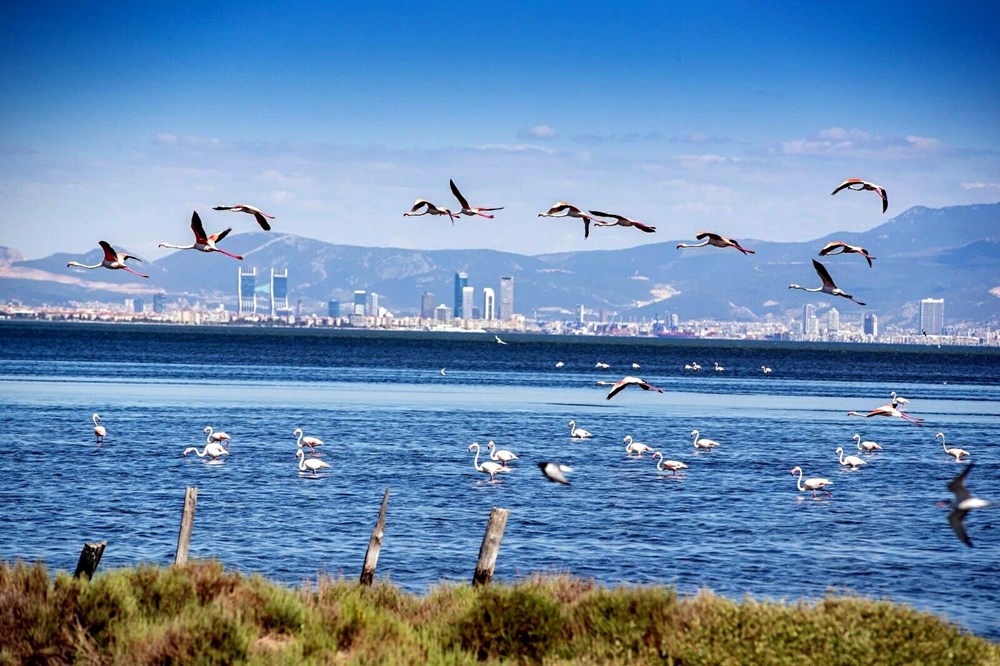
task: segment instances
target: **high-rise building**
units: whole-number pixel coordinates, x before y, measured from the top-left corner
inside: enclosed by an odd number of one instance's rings
[[[354,290],[354,298],[352,311],[352,315],[365,315],[365,310],[367,302],[367,292],[364,290]]]
[[[270,286],[270,316],[276,316],[281,312],[286,312],[290,310],[288,299],[288,269],[284,268],[280,269],[272,268],[270,273],[271,277]]]
[[[577,311],[577,323],[582,325],[585,321],[585,308],[583,304],[579,304]]]
[[[462,290],[461,309],[462,317],[469,318],[474,318],[474,287],[470,286],[465,286]]]
[[[451,309],[445,304],[440,304],[435,308],[434,313],[434,317],[435,321],[442,322],[447,322],[451,313]]]
[[[380,307],[380,296],[375,292],[369,292],[367,295],[365,305],[365,314],[368,316],[378,316]]]
[[[489,287],[485,287],[483,290],[483,301],[482,318],[486,320],[495,320],[495,293],[493,289]]]
[[[238,302],[239,300],[238,312],[239,316],[246,316],[256,314],[256,275],[257,271],[256,267],[250,268],[239,267],[238,270]]]
[[[873,313],[867,313],[864,315],[863,330],[865,335],[878,338],[878,317]]]
[[[679,315],[675,313],[670,314],[670,326],[671,330],[675,330],[675,331],[679,329]]]
[[[454,308],[453,313],[455,318],[464,318],[465,314],[462,309],[463,305],[463,290],[468,284],[468,276],[466,272],[456,271],[454,278]],[[471,315],[471,306],[469,313]]]
[[[940,335],[943,333],[944,307],[944,299],[925,298],[920,301],[920,312],[919,323],[921,332],[927,335]]]
[[[340,301],[332,299],[328,301],[327,314],[328,317],[335,318],[340,316]]]
[[[165,302],[164,304],[165,296],[163,293],[155,293],[153,296],[153,312],[157,314],[162,314],[165,310]]]
[[[835,334],[839,333],[840,325],[840,313],[836,308],[832,307],[828,310],[827,319],[827,329],[829,334]]]
[[[501,276],[500,281],[499,320],[508,321],[514,316],[514,278],[511,276]]]
[[[803,335],[809,335],[813,333],[812,329],[813,325],[816,320],[815,309],[815,305],[806,303],[803,308],[803,318],[801,331]]]
[[[423,292],[421,299],[421,318],[426,319],[431,319],[434,317],[435,305],[435,295],[431,292]]]

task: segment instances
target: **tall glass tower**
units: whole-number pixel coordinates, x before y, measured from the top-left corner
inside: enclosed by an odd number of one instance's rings
[[[506,321],[512,318],[514,313],[514,278],[511,276],[502,276],[500,279],[500,292],[499,317],[502,321]]]
[[[941,335],[943,332],[943,321],[944,299],[925,298],[920,301],[920,330],[927,335]]]
[[[288,296],[288,268],[279,269],[271,268],[271,274],[270,297],[270,312],[271,316],[277,316],[280,311],[289,311]]]
[[[239,300],[238,315],[243,316],[252,315],[256,314],[256,267],[250,268],[244,268],[240,267],[238,270],[238,302]]]
[[[454,282],[454,306],[453,313],[455,318],[464,318],[463,307],[463,290],[468,284],[468,275],[464,272],[459,271],[455,273]],[[471,311],[467,314],[471,316]]]

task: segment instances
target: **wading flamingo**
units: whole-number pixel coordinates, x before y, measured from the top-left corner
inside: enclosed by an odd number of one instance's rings
[[[508,472],[510,469],[496,462],[488,461],[479,464],[478,460],[480,453],[480,446],[477,442],[473,442],[468,448],[469,451],[475,450],[474,468],[478,471],[489,475],[492,483],[495,479],[495,474],[503,472]]]
[[[574,420],[569,421],[570,433],[571,437],[576,438],[591,438],[592,434],[588,431],[581,428],[577,428]]]
[[[873,441],[861,441],[861,435],[856,433],[853,437],[856,444],[856,448],[860,451],[871,452],[877,450],[883,450],[883,447]]]
[[[968,451],[958,448],[949,448],[947,447],[944,433],[938,432],[935,436],[936,438],[940,438],[942,446],[946,454],[954,457],[957,462],[961,461],[963,457],[970,457],[971,455]]]
[[[964,484],[965,479],[975,465],[971,464],[948,484],[948,489],[954,493],[955,498],[951,503],[952,510],[949,514],[948,520],[951,527],[959,539],[968,546],[972,548],[972,544],[964,528],[964,520],[968,512],[973,509],[984,508],[993,504],[988,500],[974,497],[966,488]]]
[[[844,181],[834,189],[831,195],[835,195],[840,191],[846,188],[854,191],[861,191],[868,190],[876,193],[882,198],[882,210],[884,214],[888,206],[888,198],[885,189],[879,185],[856,178],[851,178]]]
[[[603,212],[594,210],[589,210],[590,215],[599,217],[612,218],[615,222],[609,222],[594,220],[600,226],[614,226],[633,227],[641,231],[648,233],[652,233],[656,231],[655,226],[650,226],[636,220],[616,214]]]
[[[638,457],[642,457],[643,452],[649,452],[653,451],[653,448],[641,442],[634,442],[631,435],[626,435],[623,439],[623,443],[626,444],[626,449],[627,456],[632,457],[633,453]]]
[[[803,484],[803,473],[801,467],[797,466],[790,471],[791,475],[799,474],[797,481],[797,487],[800,492],[808,491],[812,491],[815,498],[817,491],[821,490],[826,494],[832,498],[832,494],[825,487],[833,485],[832,481],[824,478],[812,478],[806,479]]]
[[[293,432],[293,436],[297,436],[297,446],[300,450],[304,447],[309,447],[312,452],[315,453],[315,447],[323,445],[323,440],[310,436],[303,436],[303,432],[301,428],[296,428]]]
[[[298,471],[303,472],[310,471],[314,477],[317,475],[318,470],[325,468],[330,468],[330,465],[326,462],[317,458],[310,458],[306,459],[304,451],[300,448],[296,450],[296,456],[298,460]]]
[[[896,395],[898,394],[894,391],[890,393],[891,399],[891,405],[896,408],[902,411],[906,410],[910,401],[906,398]]]
[[[585,239],[589,237],[591,222],[598,226],[603,226],[599,220],[575,206],[562,200],[552,205],[548,211],[537,214],[541,217],[573,217],[583,220],[584,224],[584,233]]]
[[[409,211],[403,213],[403,216],[443,215],[447,215],[451,220],[453,225],[458,216],[447,208],[440,207],[424,199],[417,199]]]
[[[241,212],[253,215],[257,222],[263,230],[268,231],[272,228],[266,219],[275,219],[273,215],[268,214],[253,206],[246,204],[236,204],[230,206],[222,205],[214,206],[212,210],[225,211]]]
[[[694,448],[703,449],[711,449],[719,446],[719,443],[713,440],[705,438],[699,438],[699,430],[693,430],[690,434],[693,438],[693,442]]]
[[[718,362],[714,362],[714,370],[717,372],[722,372],[726,369],[725,368],[721,366]]]
[[[227,442],[232,439],[229,434],[223,431],[215,432],[212,426],[207,426],[202,430],[207,436],[207,443],[216,442]]]
[[[709,245],[721,248],[733,247],[741,252],[745,255],[756,253],[752,250],[741,246],[738,241],[720,235],[712,232],[703,231],[696,234],[696,239],[704,241],[698,244],[690,244],[680,243],[675,247],[678,249],[695,248],[704,247]]]
[[[124,270],[143,278],[149,278],[149,276],[138,272],[126,265],[127,259],[134,259],[141,262],[140,258],[127,254],[118,252],[107,242],[103,240],[98,242],[104,253],[104,258],[99,264],[89,265],[74,261],[67,262],[67,267],[78,267],[88,269],[104,268],[114,270]]]
[[[491,219],[495,216],[486,212],[493,211],[502,210],[504,207],[471,207],[468,202],[459,190],[453,180],[449,180],[450,187],[453,194],[459,202],[461,206],[461,210],[456,214],[460,215],[475,216],[476,215]]]
[[[221,443],[215,442],[213,443],[207,443],[202,451],[198,451],[197,447],[188,447],[183,451],[182,456],[186,456],[188,453],[193,452],[199,457],[204,457],[208,456],[214,460],[223,455],[228,455],[229,452]]]
[[[663,394],[663,389],[648,383],[640,378],[632,376],[626,376],[614,384],[605,399],[609,400],[616,395],[629,386],[637,386],[645,391],[654,390]]]
[[[216,246],[216,242],[221,241],[232,231],[230,227],[221,232],[211,235],[206,234],[199,215],[195,211],[192,216],[191,227],[195,236],[195,242],[191,245],[183,246],[166,243],[160,243],[158,247],[182,250],[188,250],[193,249],[208,253],[214,252],[218,252],[237,260],[243,260],[242,256],[233,254],[221,249]]]
[[[868,463],[857,456],[850,455],[845,458],[843,454],[844,452],[842,447],[837,447],[836,452],[838,455],[840,464],[844,466],[848,466],[852,469],[856,469],[860,466]]]
[[[763,373],[764,374],[771,374],[772,372],[772,368],[763,365],[761,366],[760,366]]]
[[[850,253],[857,253],[863,256],[867,261],[870,267],[872,266],[872,260],[877,257],[870,256],[865,248],[855,245],[851,245],[841,241],[832,241],[822,248],[818,254],[822,256]]]
[[[494,441],[490,440],[488,443],[488,448],[491,460],[496,461],[500,461],[504,467],[507,467],[509,462],[520,458],[511,451],[506,449],[497,449]]]
[[[824,265],[814,259],[812,261],[815,270],[822,282],[822,286],[814,288],[807,288],[793,283],[787,288],[792,289],[798,289],[810,292],[821,292],[831,295],[843,297],[856,303],[862,306],[866,305],[866,303],[856,300],[849,294],[838,288]]]
[[[98,423],[102,419],[96,412],[92,416],[92,420],[94,424],[94,430],[93,430],[96,439],[96,443],[103,443],[106,435],[106,428]]]
[[[568,485],[570,481],[566,478],[565,473],[572,472],[572,468],[568,466],[552,462],[543,461],[538,464],[544,476],[550,481]]]
[[[657,463],[657,468],[658,472],[670,471],[672,475],[676,475],[677,471],[678,472],[689,467],[682,462],[674,460],[664,460],[663,454],[656,450],[652,455],[653,459],[658,458]],[[681,471],[680,476],[685,475]]]

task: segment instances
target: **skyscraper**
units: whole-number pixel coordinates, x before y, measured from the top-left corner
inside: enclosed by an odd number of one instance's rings
[[[943,332],[943,321],[944,299],[925,298],[920,301],[920,313],[919,322],[920,330],[927,335],[941,335]]]
[[[364,290],[354,290],[354,297],[353,306],[351,314],[354,315],[364,315],[367,302],[367,292]]]
[[[839,312],[835,307],[831,307],[827,314],[828,323],[827,328],[829,334],[835,334],[839,333],[840,321],[840,316]]]
[[[255,295],[256,285],[256,267],[250,268],[244,268],[240,267],[238,270],[238,302],[239,300],[238,312],[239,316],[246,316],[256,314],[256,299]]]
[[[470,286],[466,286],[462,288],[461,310],[463,318],[473,318],[474,296],[474,287]]]
[[[500,279],[500,292],[499,315],[500,320],[507,321],[513,317],[514,313],[514,278],[511,276],[502,276]]]
[[[164,301],[165,295],[162,293],[155,293],[153,296],[153,312],[157,314],[162,314],[165,310],[165,306]]]
[[[483,319],[488,320],[495,320],[495,293],[493,289],[489,287],[485,287],[483,290],[483,309],[482,311]]]
[[[865,335],[869,335],[873,337],[878,337],[878,317],[873,313],[866,313],[864,316],[863,330]]]
[[[455,318],[463,318],[464,316],[462,308],[463,304],[463,290],[468,284],[468,276],[466,272],[456,271],[454,279],[454,306],[453,313]],[[470,312],[471,315],[471,307]]]
[[[431,292],[423,292],[421,299],[421,318],[426,319],[431,319],[434,317],[435,303],[435,295]]]
[[[365,315],[375,317],[379,315],[380,305],[380,296],[375,292],[371,292],[367,294],[365,306]]]
[[[806,303],[803,307],[803,318],[801,331],[803,335],[809,335],[813,333],[813,327],[816,320],[815,311],[815,305]]]
[[[333,318],[340,317],[340,301],[332,299],[328,301],[328,308],[327,316]]]
[[[279,269],[271,268],[271,274],[270,297],[270,316],[276,316],[280,312],[289,310],[288,297],[288,268]]]

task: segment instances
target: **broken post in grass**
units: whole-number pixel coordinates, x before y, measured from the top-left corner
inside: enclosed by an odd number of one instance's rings
[[[89,579],[92,578],[101,559],[107,543],[105,540],[98,542],[89,542],[85,543],[82,551],[74,574],[74,578],[78,578],[84,575]]]
[[[174,565],[186,565],[188,558],[188,554],[193,523],[197,500],[198,488],[189,486],[186,490],[180,530]]]
[[[505,529],[509,513],[508,509],[493,507],[487,525],[480,551],[473,580],[473,585],[478,586],[490,583],[493,576],[495,564]]]
[[[387,506],[390,493],[388,486],[384,494],[378,519],[371,536],[368,548],[366,552],[363,568],[360,579],[362,585],[371,585],[373,581],[381,546],[383,541]]]

